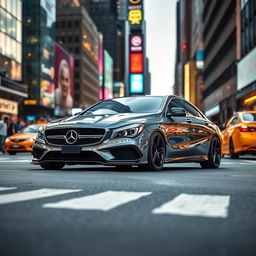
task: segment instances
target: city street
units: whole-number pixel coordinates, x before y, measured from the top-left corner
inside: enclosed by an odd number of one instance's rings
[[[61,171],[46,171],[37,166],[31,164],[31,153],[21,153],[14,156],[0,154],[0,251],[2,256],[11,255],[127,255],[233,255],[256,255],[256,157],[244,156],[237,160],[233,160],[228,157],[224,158],[219,169],[201,169],[199,164],[180,164],[166,165],[162,172],[145,172],[132,168],[128,171],[117,171],[114,167],[91,166],[67,166]]]

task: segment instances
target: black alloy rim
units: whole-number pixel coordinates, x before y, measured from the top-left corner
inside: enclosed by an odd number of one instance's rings
[[[151,151],[152,159],[153,164],[157,167],[162,167],[164,164],[165,151],[164,142],[161,136],[160,135],[156,135],[153,140]]]
[[[217,140],[214,140],[213,145],[213,160],[216,165],[220,164],[221,155],[220,144]]]

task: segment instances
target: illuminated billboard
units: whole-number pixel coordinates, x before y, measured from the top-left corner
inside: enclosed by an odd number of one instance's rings
[[[100,90],[99,94],[100,92],[99,99],[102,100],[103,100],[103,71],[104,66],[103,63],[104,59],[103,54],[103,36],[101,33],[99,36],[99,57],[98,61],[99,69],[99,82]]]
[[[113,98],[113,60],[109,54],[105,49],[104,52],[104,99],[109,99]]]
[[[54,37],[55,37],[53,28],[56,20],[56,13],[55,0],[40,0],[40,4],[42,13],[41,40],[40,38],[41,44],[41,52],[40,75],[40,105],[47,107],[54,108],[55,104],[54,99],[54,91],[55,87],[54,82],[54,44],[55,42]]]
[[[130,52],[142,52],[143,50],[143,38],[142,34],[132,34],[134,35],[130,35]]]
[[[131,53],[130,56],[130,73],[143,73],[143,54],[141,53]]]
[[[128,19],[130,23],[131,26],[135,27],[139,25],[140,26],[142,22],[143,18],[143,1],[141,0],[129,0],[128,5]]]
[[[142,94],[144,92],[144,88],[143,87],[144,81],[143,81],[144,79],[143,74],[130,74],[130,93],[135,94]]]
[[[73,78],[74,70],[74,60],[72,56],[65,51],[62,47],[57,44],[56,43],[54,48],[55,52],[55,103],[57,108],[62,111],[66,113],[71,113],[71,110],[73,106],[74,84]]]

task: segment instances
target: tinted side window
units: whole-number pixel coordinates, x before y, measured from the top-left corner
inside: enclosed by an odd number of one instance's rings
[[[185,108],[184,109],[186,110],[187,116],[194,116],[201,117],[201,116],[197,110],[190,104],[182,100],[176,99],[172,100],[171,100],[168,106],[168,110],[169,109],[173,107]]]
[[[235,116],[229,124],[228,127],[232,126],[236,124],[238,120],[238,116]]]

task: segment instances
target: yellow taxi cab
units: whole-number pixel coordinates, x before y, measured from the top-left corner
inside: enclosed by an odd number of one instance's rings
[[[14,155],[18,152],[30,152],[32,151],[32,147],[34,143],[34,139],[36,138],[38,130],[42,125],[43,124],[37,124],[35,125],[30,125],[28,126],[23,128],[20,132],[6,138],[4,146],[6,153],[7,151],[10,155]]]
[[[235,159],[239,158],[239,155],[246,154],[256,154],[256,111],[245,111],[243,112],[239,112],[229,119],[226,124],[224,129],[221,133],[222,141],[222,155],[230,155],[231,158]]]

